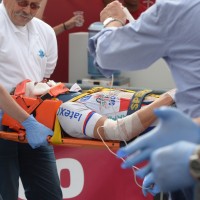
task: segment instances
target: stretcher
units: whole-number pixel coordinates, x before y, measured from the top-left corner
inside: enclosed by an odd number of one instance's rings
[[[105,143],[111,150],[116,150],[122,146],[123,146],[123,142],[117,141],[104,141],[104,144],[101,140],[93,139],[84,139],[74,138],[66,134],[62,129],[59,124],[56,114],[59,107],[62,103],[62,101],[54,97],[58,94],[56,92],[52,91],[49,93],[37,98],[32,98],[23,96],[20,92],[16,90],[14,95],[11,95],[19,105],[30,114],[33,114],[36,119],[41,123],[53,130],[54,132],[53,136],[48,138],[49,144],[54,145],[59,145],[79,147],[85,147],[106,148]],[[27,143],[26,134],[24,129],[22,125],[18,122],[5,113],[2,120],[2,125],[7,128],[0,132],[0,138],[1,138],[22,143]],[[165,91],[140,90],[130,88],[126,88],[126,90],[132,91],[135,93],[135,97],[132,99],[131,106],[132,112],[133,112],[140,108],[143,100],[145,96],[153,92],[157,96]],[[81,85],[84,92],[80,95],[76,97],[71,99],[70,101],[75,101],[79,98],[91,93],[98,91],[102,89],[102,87],[95,87],[90,89]],[[70,86],[66,84],[66,89]],[[64,88],[64,92],[69,92]],[[61,87],[61,94],[63,91]]]

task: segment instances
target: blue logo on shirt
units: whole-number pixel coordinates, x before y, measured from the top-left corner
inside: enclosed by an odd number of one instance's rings
[[[39,52],[38,56],[39,55],[42,59],[45,55],[44,51],[40,49]]]

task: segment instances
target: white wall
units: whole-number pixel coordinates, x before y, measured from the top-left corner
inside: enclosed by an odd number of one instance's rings
[[[162,59],[160,59],[157,61],[148,68],[148,69],[136,71],[126,72],[122,73],[123,76],[126,76],[130,78],[131,86],[137,88],[149,88],[158,90],[160,89],[164,89],[166,90],[171,89],[175,87],[175,85],[170,72],[165,61]]]
[[[85,78],[88,76],[87,70],[89,69],[87,68],[88,62],[88,56],[87,52],[88,40],[88,33],[86,32],[79,32],[77,33],[73,33],[69,34],[69,78],[68,76],[69,83],[74,83],[78,80]]]
[[[143,70],[128,72],[124,72],[123,71],[122,76],[126,76],[130,78],[131,85],[129,86],[136,88],[146,88],[158,90],[161,89],[167,90],[175,87],[175,85],[173,81],[170,73],[168,69],[167,65],[163,59],[160,59],[147,69]],[[88,76],[88,62],[87,53],[88,37],[88,33],[86,32],[81,32],[77,33],[73,33],[69,34],[69,83],[74,83],[78,80],[89,77]]]

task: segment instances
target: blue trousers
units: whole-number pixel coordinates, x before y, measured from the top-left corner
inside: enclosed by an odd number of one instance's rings
[[[62,200],[62,192],[60,187],[60,183],[57,171],[56,163],[53,148],[52,146],[45,147],[41,147],[36,149],[32,149],[28,144],[23,144],[6,140],[0,139],[0,193],[3,199],[4,200],[18,200],[18,195],[19,177],[21,177],[22,183],[25,191],[25,195],[28,200]]]

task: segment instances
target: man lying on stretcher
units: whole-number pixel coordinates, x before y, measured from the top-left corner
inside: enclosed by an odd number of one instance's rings
[[[65,102],[58,108],[57,114],[60,124],[63,130],[72,137],[81,138],[93,138],[100,139],[99,133],[104,140],[113,140],[128,141],[141,133],[155,122],[156,118],[153,112],[154,109],[163,106],[171,106],[174,102],[175,89],[169,91],[161,95],[147,95],[144,99],[142,108],[131,114],[127,115],[130,111],[130,106],[132,101],[137,101],[139,98],[134,99],[133,96],[135,92],[131,91],[114,89],[115,90],[103,89],[101,91],[92,93],[79,98],[80,92],[74,92],[58,96],[60,98]],[[40,83],[36,84],[32,82],[27,82],[25,95],[32,96],[42,95],[47,92],[54,83],[52,81],[49,83]],[[65,101],[74,97],[75,96],[79,97],[75,102]]]

